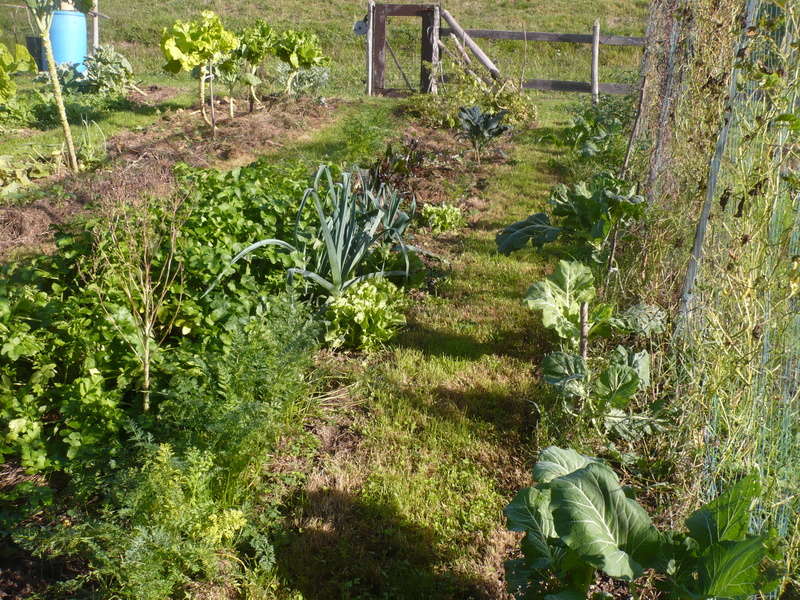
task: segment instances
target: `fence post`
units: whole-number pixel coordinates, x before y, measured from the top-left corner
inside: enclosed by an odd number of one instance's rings
[[[374,16],[375,4],[373,0],[370,0],[368,5],[367,22],[367,51],[366,53],[367,71],[366,92],[368,96],[373,96],[373,53],[374,49],[373,38]]]
[[[376,5],[373,9],[372,30],[371,34],[372,46],[371,50],[372,58],[372,62],[371,95],[380,95],[384,93],[385,83],[386,45],[386,27],[387,23],[386,8],[384,5]]]
[[[421,59],[422,63],[421,70],[421,92],[436,94],[437,90],[436,70],[439,63],[439,41],[440,19],[440,8],[436,6],[422,16],[422,42]]]
[[[592,100],[595,105],[599,104],[599,62],[600,40],[600,22],[599,19],[594,22],[593,30],[591,79],[592,89]]]

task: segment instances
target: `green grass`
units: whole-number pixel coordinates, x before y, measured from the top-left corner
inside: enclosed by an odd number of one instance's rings
[[[567,442],[581,447],[580,430],[569,429],[548,411],[547,396],[534,370],[552,340],[533,314],[522,305],[524,290],[544,274],[548,261],[529,251],[508,258],[497,254],[493,236],[503,225],[541,209],[551,186],[560,180],[552,165],[560,151],[539,141],[540,130],[516,135],[508,164],[491,166],[483,173],[466,168],[453,186],[474,193],[479,179],[487,180],[479,194],[488,204],[461,233],[427,240],[450,261],[444,277],[409,312],[409,326],[385,352],[345,367],[354,386],[344,407],[335,403],[324,415],[327,426],[345,432],[352,441],[347,450],[326,452],[290,516],[288,538],[278,551],[283,586],[301,591],[305,598],[503,598],[500,572],[514,539],[504,529],[502,509],[516,491],[530,481],[528,469],[541,443]],[[338,120],[309,143],[288,152],[304,157],[337,146],[346,151],[349,123],[367,121],[380,128],[393,102],[382,100],[349,105]],[[562,101],[542,102],[542,126],[556,127],[565,123]],[[394,129],[380,129],[387,136],[398,131]],[[336,158],[349,159],[354,155],[336,154]]]
[[[241,29],[256,18],[263,18],[278,28],[299,28],[312,30],[319,34],[325,50],[332,58],[331,82],[325,94],[335,97],[355,98],[363,94],[365,77],[364,60],[364,39],[352,34],[352,24],[364,16],[366,3],[349,0],[319,0],[311,3],[298,0],[284,0],[261,3],[238,0],[227,2],[216,0],[190,6],[183,0],[143,0],[133,3],[120,0],[104,0],[101,11],[112,18],[102,21],[102,42],[113,45],[129,57],[143,86],[154,84],[179,88],[182,92],[177,99],[159,108],[166,111],[193,103],[192,84],[187,75],[169,76],[160,69],[163,62],[159,45],[162,30],[177,19],[188,19],[209,8],[222,15],[228,27],[234,30]],[[547,4],[546,10],[533,1],[497,2],[487,12],[485,3],[472,0],[453,0],[444,5],[466,28],[488,28],[566,32],[589,32],[595,18],[601,19],[604,33],[641,34],[647,6],[646,0],[556,1]],[[510,77],[571,79],[589,81],[590,52],[588,46],[571,44],[547,44],[484,40],[481,44],[503,72]],[[413,85],[418,84],[420,24],[411,19],[390,19],[389,39]],[[638,68],[641,53],[638,49],[603,47],[602,56],[603,81],[629,81]],[[33,145],[59,145],[60,131],[54,127],[51,131],[20,136],[5,134],[0,142],[0,154],[25,156]],[[106,138],[121,131],[151,125],[158,115],[123,111],[116,111],[95,119]],[[23,43],[30,30],[24,11],[0,6],[0,43]],[[387,71],[387,87],[405,87],[399,72],[391,61]]]

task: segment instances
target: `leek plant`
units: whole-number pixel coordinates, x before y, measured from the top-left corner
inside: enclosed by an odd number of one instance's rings
[[[329,166],[321,166],[318,170],[313,185],[306,191],[297,215],[294,245],[279,239],[264,239],[250,245],[234,257],[229,267],[261,248],[272,246],[279,247],[300,257],[301,266],[289,268],[286,275],[290,282],[299,277],[322,291],[329,301],[339,297],[353,285],[371,279],[409,276],[408,248],[402,238],[410,222],[416,204],[412,201],[410,213],[403,210],[404,198],[389,186],[383,185],[376,190],[367,188],[356,174],[343,173],[337,182]],[[405,270],[370,270],[370,259],[375,251],[387,243],[404,255]],[[319,222],[318,230],[312,233],[299,227],[307,204],[312,206]],[[224,270],[206,293],[210,292],[224,276]]]

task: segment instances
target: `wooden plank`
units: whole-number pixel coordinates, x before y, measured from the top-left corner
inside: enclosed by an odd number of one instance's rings
[[[423,17],[428,13],[432,12],[437,6],[432,4],[424,5],[394,4],[379,5],[384,8],[386,16],[393,17],[397,16],[402,17]]]
[[[383,91],[385,84],[386,48],[386,10],[384,5],[376,5],[374,9],[372,28],[372,95],[380,95]]]
[[[475,39],[516,40],[534,42],[559,42],[585,44],[593,44],[593,36],[589,34],[575,34],[540,32],[524,32],[495,30],[469,29],[465,31],[467,35]],[[645,47],[647,38],[640,37],[605,35],[600,36],[600,45],[624,46]],[[456,35],[456,31],[452,28],[442,28],[440,33],[442,37]]]
[[[599,104],[600,97],[599,82],[599,74],[600,24],[600,20],[595,20],[593,27],[592,60],[591,65],[592,100],[595,105]]]
[[[523,88],[545,91],[592,93],[592,83],[583,82],[534,79],[523,82]],[[628,84],[600,83],[599,88],[600,93],[619,95],[626,95],[636,91],[636,87]]]
[[[439,42],[440,14],[438,6],[433,9],[422,16],[422,37],[421,60],[420,88],[422,93],[431,93],[436,94],[438,90],[436,78],[434,70],[438,67],[440,61]]]
[[[498,78],[500,74],[499,70],[491,60],[475,42],[470,35],[466,33],[447,10],[441,9],[441,16],[450,26],[454,35],[464,43],[473,53],[476,57],[490,72],[494,78]]]

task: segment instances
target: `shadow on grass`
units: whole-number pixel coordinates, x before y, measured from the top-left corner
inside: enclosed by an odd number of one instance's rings
[[[278,567],[281,577],[293,588],[298,589],[306,600],[414,600],[429,599],[488,600],[493,597],[489,591],[492,587],[489,582],[441,571],[436,567],[453,559],[454,552],[437,553],[435,549],[436,535],[432,530],[408,524],[400,516],[397,508],[385,503],[367,500],[350,492],[324,488],[305,493],[301,502],[302,512],[294,531],[287,534],[277,548]]]

